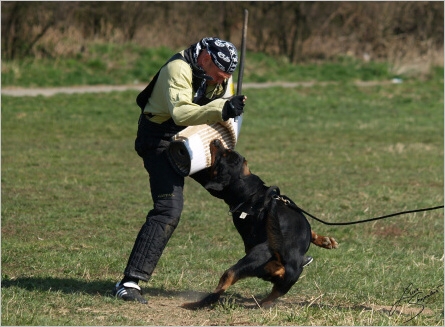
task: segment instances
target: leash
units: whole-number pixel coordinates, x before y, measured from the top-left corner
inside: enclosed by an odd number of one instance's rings
[[[368,222],[379,220],[396,216],[406,214],[419,212],[435,210],[439,209],[444,208],[444,205],[426,208],[404,211],[386,215],[378,217],[362,220],[350,222],[331,223],[321,220],[323,219],[318,218],[299,207],[289,199],[285,197],[281,196],[274,196],[274,198],[283,201],[287,205],[289,205],[295,209],[326,225],[332,225],[339,226],[350,225]]]

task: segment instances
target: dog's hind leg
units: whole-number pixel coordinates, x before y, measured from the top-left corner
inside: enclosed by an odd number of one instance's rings
[[[267,308],[271,307],[276,299],[286,294],[280,291],[279,291],[276,285],[274,285],[270,294],[265,298],[259,302],[259,306],[263,308]]]
[[[312,229],[311,234],[311,242],[315,245],[323,248],[330,249],[338,248],[338,242],[333,238],[325,236],[317,235]]]

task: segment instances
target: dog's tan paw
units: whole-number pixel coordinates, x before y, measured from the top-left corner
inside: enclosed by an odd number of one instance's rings
[[[325,236],[319,235],[318,235],[313,231],[312,230],[311,242],[315,245],[323,248],[330,249],[338,248],[338,242],[333,238]]]
[[[322,247],[329,249],[339,248],[338,247],[338,242],[333,238],[332,238],[325,236],[322,241]]]

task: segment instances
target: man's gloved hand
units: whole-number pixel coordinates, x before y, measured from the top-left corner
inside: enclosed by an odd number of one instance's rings
[[[243,109],[245,104],[244,102],[246,98],[244,95],[238,95],[232,97],[228,100],[226,102],[223,108],[222,113],[222,117],[224,121],[226,121],[230,118],[234,118],[243,114],[244,109]]]

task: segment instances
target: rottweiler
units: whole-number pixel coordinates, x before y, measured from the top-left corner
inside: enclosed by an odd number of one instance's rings
[[[188,309],[197,309],[209,306],[217,302],[224,291],[239,280],[248,277],[257,277],[273,283],[272,292],[258,303],[262,307],[270,307],[276,299],[286,294],[299,278],[304,266],[308,263],[308,259],[305,255],[309,248],[311,242],[316,245],[328,249],[337,248],[338,244],[335,239],[318,235],[312,230],[309,223],[303,214],[289,198],[281,195],[278,187],[269,187],[256,175],[251,172],[244,157],[234,150],[225,148],[220,140],[216,139],[210,142],[211,166],[192,177],[202,184],[210,194],[225,201],[228,205],[233,218],[233,222],[243,241],[246,255],[235,264],[223,273],[218,285],[214,291],[198,302],[185,303],[181,306]]]

